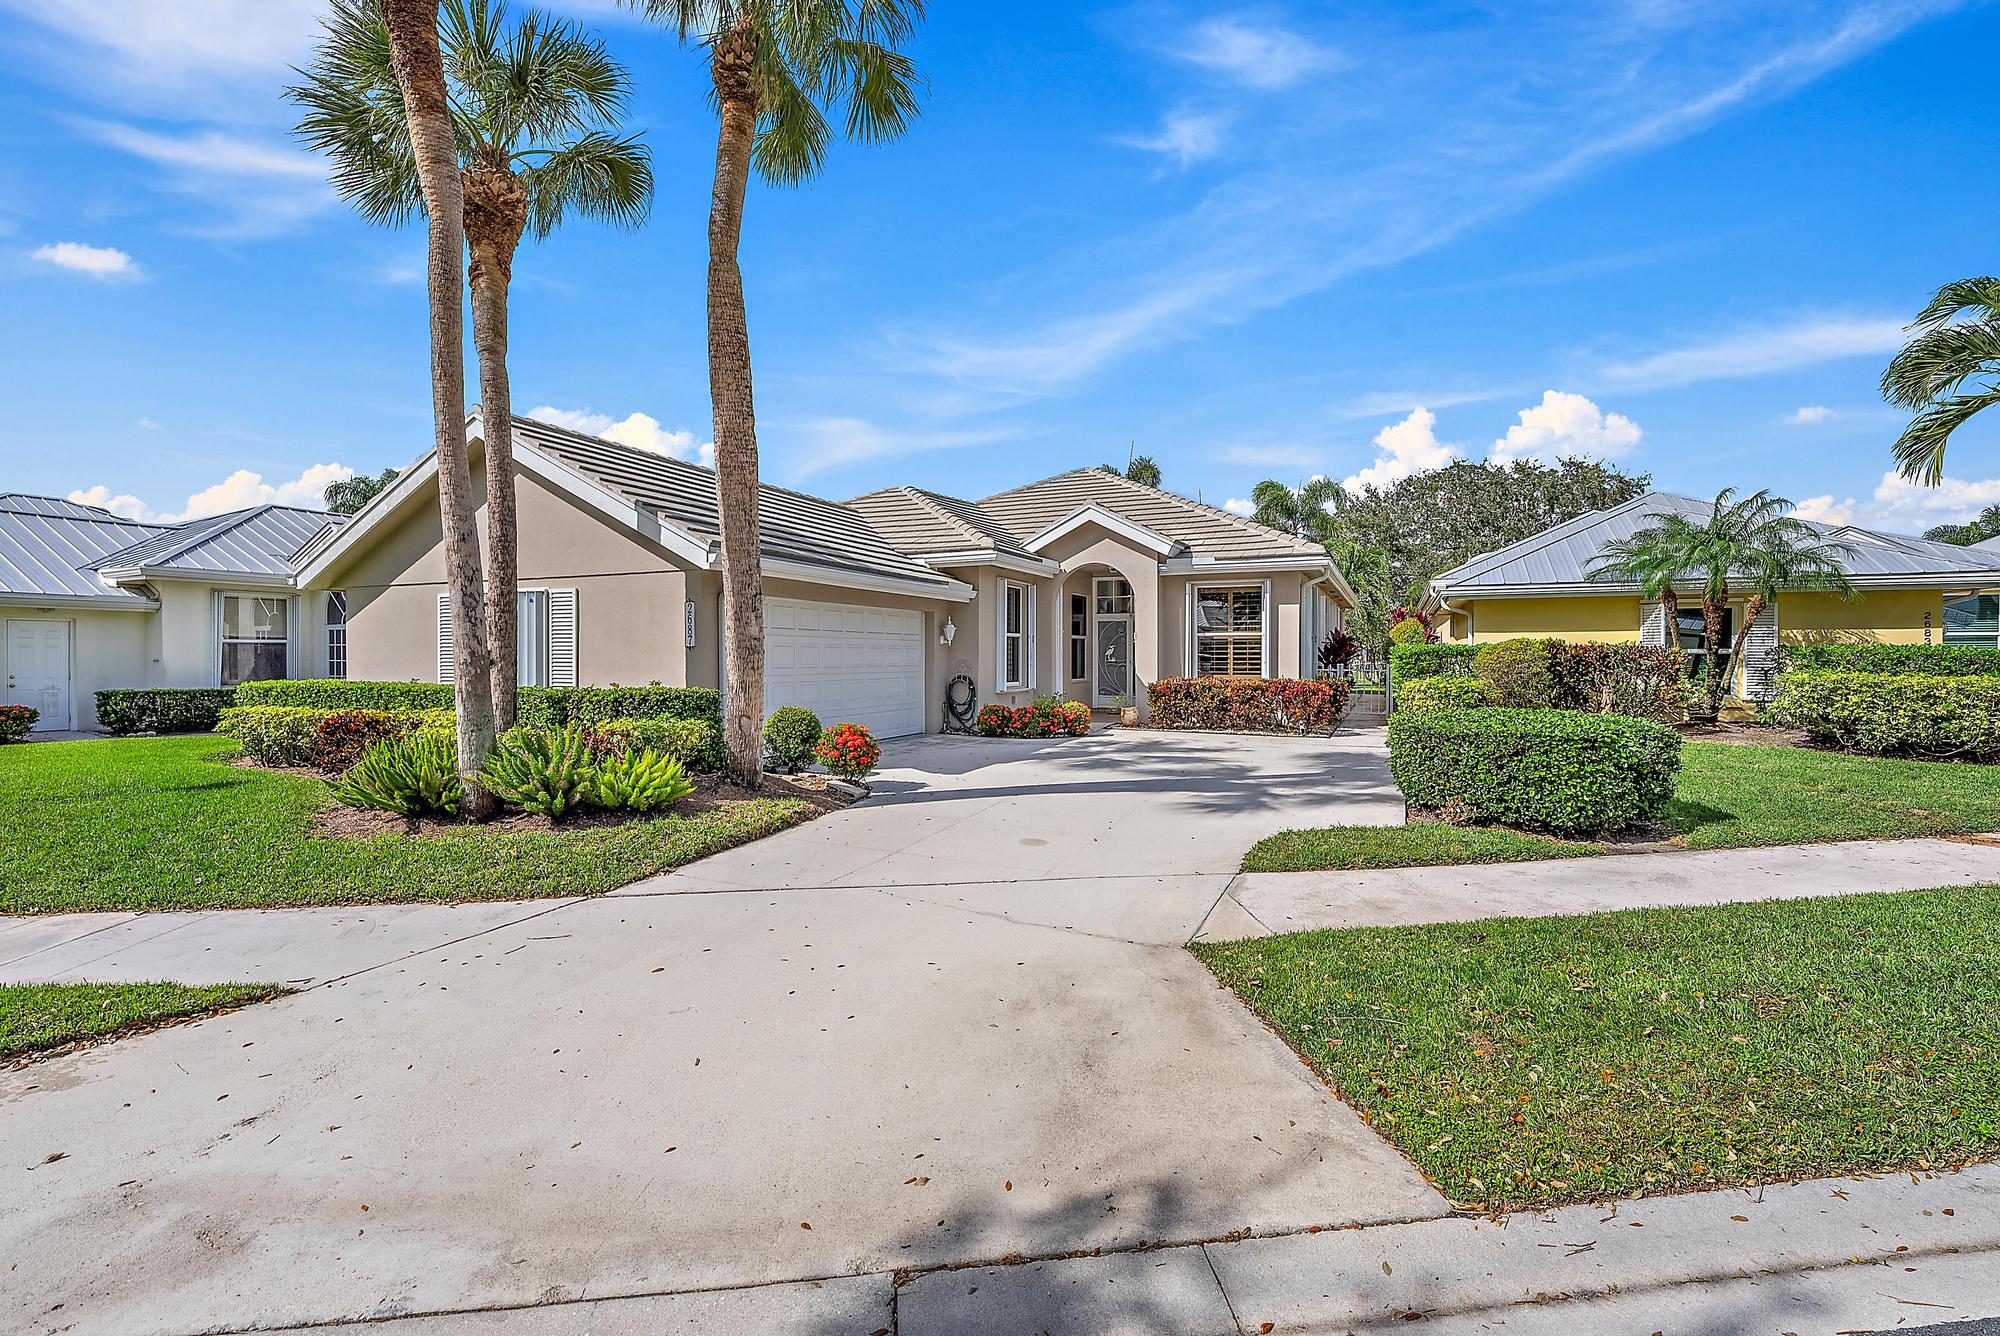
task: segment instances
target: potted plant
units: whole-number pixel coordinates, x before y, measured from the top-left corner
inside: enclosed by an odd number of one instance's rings
[[[1138,709],[1126,694],[1121,693],[1115,698],[1115,703],[1119,711],[1120,725],[1126,727],[1137,727],[1140,722]]]

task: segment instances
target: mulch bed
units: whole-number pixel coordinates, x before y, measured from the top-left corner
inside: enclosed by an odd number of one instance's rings
[[[763,789],[753,792],[713,775],[694,775],[695,792],[665,813],[581,809],[557,823],[540,814],[511,811],[476,828],[503,833],[525,833],[585,830],[656,819],[663,815],[689,817],[736,804],[763,799],[798,799],[810,804],[820,815],[843,808],[852,800],[829,788],[827,776],[766,774]],[[320,833],[331,837],[362,839],[389,833],[428,838],[469,829],[469,823],[448,817],[409,818],[394,813],[336,805],[321,810],[315,819]],[[313,770],[286,771],[325,779]]]
[[[1678,730],[1685,740],[1734,745],[1822,749],[1804,731],[1765,724],[1718,722],[1711,724],[1683,724]]]

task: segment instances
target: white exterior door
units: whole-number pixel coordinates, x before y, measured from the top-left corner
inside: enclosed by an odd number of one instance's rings
[[[879,737],[895,737],[923,732],[923,621],[918,612],[777,598],[765,602],[765,706],[767,713],[784,706],[803,706],[812,710],[826,727],[842,722],[862,723]]]
[[[9,619],[6,623],[7,648],[5,693],[0,703],[27,706],[40,712],[37,730],[66,730],[72,727],[70,688],[71,662],[70,623],[58,620]]]

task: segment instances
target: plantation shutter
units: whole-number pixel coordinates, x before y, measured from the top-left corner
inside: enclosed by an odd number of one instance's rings
[[[1027,688],[1032,691],[1036,688],[1038,678],[1036,588],[1033,584],[1026,586],[1023,612],[1024,620],[1024,651],[1026,658],[1024,669],[1024,680]]]
[[[438,682],[448,684],[455,683],[455,637],[453,609],[449,592],[440,592],[437,597],[438,615],[437,646],[437,660]]]
[[[1647,646],[1665,647],[1671,643],[1664,604],[1658,601],[1644,601],[1641,605],[1640,643]]]
[[[549,685],[556,687],[575,687],[578,682],[577,590],[573,588],[553,588],[546,591],[548,615],[547,625]]]
[[[1779,664],[1778,626],[1775,601],[1763,609],[1749,626],[1744,645],[1744,670],[1743,687],[1746,700],[1767,700],[1774,694]]]

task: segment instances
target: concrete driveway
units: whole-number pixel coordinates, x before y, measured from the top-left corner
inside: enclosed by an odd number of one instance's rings
[[[406,921],[383,962],[266,1006],[0,1074],[0,1172],[13,1174],[0,1224],[0,1325],[29,1331],[188,1332],[724,1287],[1439,1215],[1445,1202],[1181,950],[1253,840],[1284,826],[1395,819],[1400,811],[1373,738],[1263,739],[1133,733],[1049,743],[929,741],[890,748],[877,800],[624,892],[509,921],[410,955]],[[229,963],[212,929],[204,960]]]

